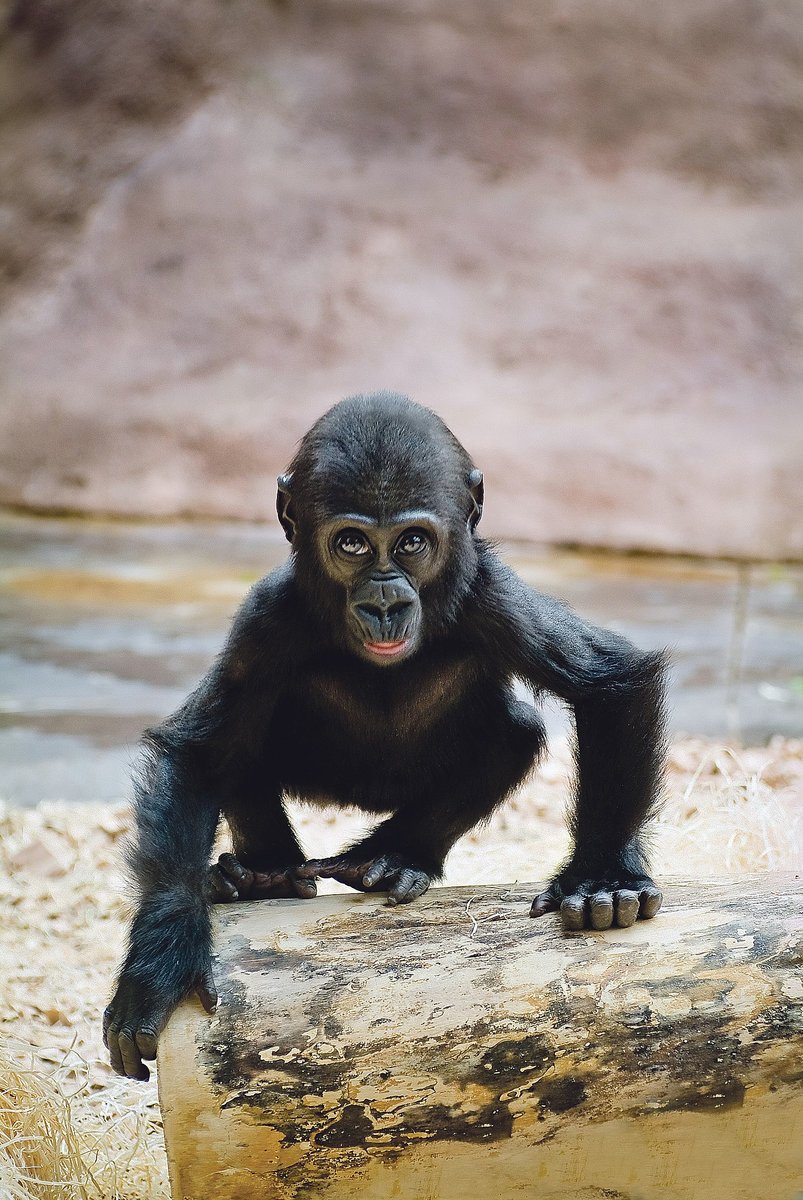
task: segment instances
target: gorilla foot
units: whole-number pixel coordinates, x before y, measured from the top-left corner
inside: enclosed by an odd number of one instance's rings
[[[210,866],[207,878],[207,895],[211,902],[220,903],[271,898],[311,898],[317,895],[317,889],[313,878],[301,876],[299,866],[278,867],[264,871],[255,871],[242,865],[233,854],[225,853],[219,857],[218,862]]]
[[[354,852],[328,858],[308,860],[296,873],[303,879],[331,878],[357,890],[370,891],[388,891],[387,903],[391,906],[410,902],[423,894],[430,885],[431,877],[419,867],[412,865],[400,854],[389,853],[369,858]]]

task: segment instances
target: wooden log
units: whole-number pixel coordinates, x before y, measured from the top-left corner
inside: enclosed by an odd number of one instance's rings
[[[268,901],[215,909],[219,1011],[211,1020],[194,1001],[180,1006],[160,1040],[158,1078],[174,1200],[386,1200],[559,1200],[794,1200],[803,1188],[803,890],[798,877],[756,877],[671,883],[659,918],[625,930],[562,934],[554,917],[529,920],[528,904],[540,887],[435,889],[409,907],[388,909],[380,896],[326,896],[313,901]]]

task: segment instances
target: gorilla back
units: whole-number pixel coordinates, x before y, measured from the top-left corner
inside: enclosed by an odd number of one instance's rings
[[[554,693],[573,705],[577,739],[572,854],[531,906],[533,917],[558,909],[565,929],[604,928],[654,916],[662,897],[649,876],[640,830],[657,803],[663,746],[662,656],[640,653],[623,638],[587,624],[562,604],[527,587],[476,534],[483,504],[483,475],[437,415],[396,394],[377,393],[345,400],[326,413],[304,437],[288,472],[278,480],[277,512],[293,551],[287,564],[258,583],[241,608],[217,663],[177,713],[145,736],[145,763],[136,787],[137,839],[130,858],[141,894],[116,992],[104,1018],[112,1063],[119,1072],[143,1079],[160,1030],[176,1002],[195,990],[210,1009],[216,1001],[210,965],[209,902],[315,894],[315,878],[332,877],[358,889],[387,891],[389,904],[410,903],[442,874],[445,857],[457,838],[487,817],[526,776],[545,746],[537,711],[513,697],[513,678]],[[331,859],[305,858],[282,802],[289,796],[352,805],[386,817],[368,835]],[[220,815],[230,826],[234,851],[208,866]]]

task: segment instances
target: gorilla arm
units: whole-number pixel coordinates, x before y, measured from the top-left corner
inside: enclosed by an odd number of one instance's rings
[[[217,999],[212,978],[208,908],[204,893],[206,874],[219,814],[218,806],[203,779],[203,772],[178,739],[170,739],[170,724],[145,734],[144,765],[135,785],[137,835],[127,855],[138,885],[139,904],[129,935],[128,951],[118,979],[114,997],[104,1013],[104,1037],[114,1070],[137,1080],[150,1077],[142,1058],[155,1058],[157,1037],[177,1002],[196,991],[208,1012],[214,1011]],[[189,719],[188,704],[172,720]]]
[[[662,895],[649,876],[641,829],[658,805],[664,756],[664,657],[657,653],[642,653],[617,634],[589,625],[558,601],[534,591],[491,556],[483,564],[484,581],[478,593],[477,630],[496,661],[537,690],[549,690],[573,705],[576,730],[576,779],[570,824],[574,851],[545,891],[533,901],[531,913],[535,918],[559,907],[564,928],[573,929],[632,925],[637,917],[650,918],[660,909]]]
[[[133,1078],[148,1079],[149,1073],[142,1060],[155,1058],[157,1038],[175,1005],[196,991],[208,1012],[214,1010],[216,999],[211,970],[211,939],[207,892],[209,861],[223,800],[253,760],[255,746],[270,719],[288,667],[294,632],[284,617],[285,572],[277,572],[256,586],[242,607],[221,656],[194,693],[172,717],[144,736],[144,766],[135,785],[136,836],[127,856],[140,896],[115,994],[104,1015],[104,1036],[115,1071]]]

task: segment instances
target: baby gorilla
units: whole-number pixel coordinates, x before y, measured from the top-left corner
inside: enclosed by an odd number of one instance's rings
[[[537,710],[515,698],[514,677],[569,701],[575,711],[577,768],[571,857],[532,904],[533,917],[559,909],[565,929],[622,927],[657,913],[662,897],[649,876],[640,830],[656,804],[663,748],[662,656],[640,653],[622,637],[588,625],[557,601],[533,591],[503,564],[475,532],[483,506],[483,479],[463,448],[437,415],[396,394],[380,393],[346,399],[323,416],[305,436],[288,473],[279,478],[278,516],[293,550],[288,562],[252,588],[217,662],[178,712],[145,735],[145,763],[136,787],[137,839],[130,858],[141,892],[126,958],[103,1026],[113,1065],[119,1073],[146,1079],[160,1030],[178,1001],[195,991],[210,1011],[214,1006],[208,901],[315,895],[315,877],[331,877],[358,889],[386,891],[391,905],[412,901],[442,874],[445,856],[458,838],[488,816],[528,774],[546,745]],[[351,806],[385,817],[370,834],[334,858],[306,861],[282,802],[286,796]],[[207,867],[221,813],[230,825],[234,852]]]

